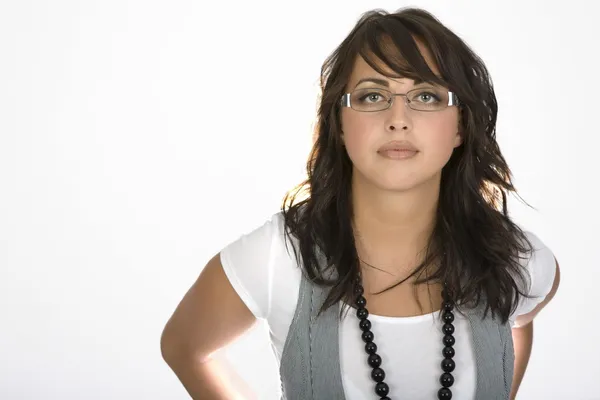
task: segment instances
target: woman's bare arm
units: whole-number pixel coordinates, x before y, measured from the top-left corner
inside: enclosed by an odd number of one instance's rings
[[[208,262],[196,281],[183,298],[166,325],[161,336],[161,351],[164,359],[177,376],[193,399],[218,400],[240,399],[241,395],[234,390],[227,379],[219,362],[211,357],[213,353],[230,343],[245,332],[255,323],[256,319],[234,290],[223,270],[219,253]]]
[[[558,261],[555,258],[555,276],[551,290],[542,302],[537,305],[531,312],[517,317],[515,327],[512,331],[515,355],[514,371],[510,399],[515,399],[526,370],[532,350],[533,340],[533,321],[535,317],[554,297],[558,289],[560,282],[560,269]]]

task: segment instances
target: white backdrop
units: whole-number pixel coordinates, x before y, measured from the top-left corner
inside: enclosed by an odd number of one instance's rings
[[[391,11],[406,5],[424,6],[464,38],[487,63],[495,83],[499,104],[498,139],[524,199],[537,209],[531,210],[513,198],[510,206],[515,219],[542,238],[552,248],[562,267],[562,285],[555,299],[536,320],[534,350],[518,399],[599,399],[600,343],[598,336],[600,262],[598,256],[598,116],[600,112],[597,43],[600,34],[595,1],[491,1],[328,1],[310,2],[222,1],[212,4],[201,1],[4,1],[0,7],[0,398],[70,400],[187,399],[186,391],[160,357],[159,339],[165,322],[209,258],[226,244],[257,226],[278,209],[284,193],[303,178],[316,102],[317,82],[321,63],[349,31],[362,13],[375,7]],[[264,325],[259,325],[220,354],[231,362],[259,399],[276,400],[279,380]]]

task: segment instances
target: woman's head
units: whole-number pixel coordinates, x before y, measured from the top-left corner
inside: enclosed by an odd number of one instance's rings
[[[439,185],[442,168],[446,165],[455,148],[462,143],[459,122],[459,110],[456,103],[456,96],[443,85],[404,77],[380,60],[375,60],[383,74],[375,69],[359,54],[354,61],[352,71],[346,85],[340,116],[340,138],[353,166],[352,173],[354,185],[367,181],[369,185],[385,190],[407,190],[430,181],[433,185]],[[428,49],[422,42],[417,40],[416,45],[432,72],[438,76],[440,72]],[[391,42],[387,51],[398,51]],[[388,150],[398,147],[409,151]]]
[[[392,14],[379,10],[365,13],[350,33],[324,63],[321,72],[321,93],[314,144],[307,166],[308,179],[298,189],[307,189],[310,198],[297,202],[297,193],[285,197],[283,210],[290,233],[298,238],[304,267],[309,276],[319,282],[333,286],[324,308],[343,298],[347,303],[352,297],[352,283],[360,270],[351,221],[352,212],[351,189],[356,182],[365,182],[383,190],[407,190],[427,182],[440,185],[437,219],[426,258],[412,275],[418,275],[435,260],[441,260],[440,267],[426,281],[447,281],[459,301],[469,302],[485,294],[493,311],[498,311],[506,318],[520,292],[515,280],[521,276],[519,257],[530,249],[523,233],[506,215],[506,193],[514,190],[510,172],[495,139],[497,104],[491,80],[483,62],[462,40],[426,11],[409,7]],[[417,151],[412,156],[401,161],[387,159],[380,149],[390,141],[396,141]],[[336,281],[321,280],[323,272],[315,248],[325,256],[328,266],[339,273]]]
[[[319,173],[319,166],[334,167],[330,179],[348,182],[355,171],[378,185],[401,189],[438,176],[444,167],[443,184],[461,175],[464,186],[471,189],[486,190],[483,180],[488,180],[496,185],[509,184],[509,171],[495,141],[496,99],[486,67],[476,54],[457,36],[426,11],[415,9],[405,9],[393,14],[378,10],[365,13],[347,37],[324,63],[321,78],[322,97],[318,113],[317,135],[313,153],[312,173]],[[391,93],[405,93],[412,88],[429,87],[451,91],[457,98],[460,105],[447,107],[439,111],[417,111],[405,106],[403,97],[395,97],[392,107],[384,111],[361,112],[345,106],[341,100],[344,94],[352,92],[360,80],[369,77],[380,78],[388,84]],[[379,147],[391,140],[407,140],[419,150],[418,156],[405,163],[387,163],[377,153]],[[379,84],[364,81],[357,88],[387,88]]]

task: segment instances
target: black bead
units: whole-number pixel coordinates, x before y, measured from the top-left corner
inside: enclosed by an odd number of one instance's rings
[[[445,358],[453,358],[455,354],[455,350],[451,347],[444,347],[442,353]]]
[[[454,309],[454,305],[453,302],[449,301],[444,301],[443,305],[443,309],[446,311],[452,311]]]
[[[374,354],[377,350],[377,346],[373,341],[366,343],[365,347],[365,351],[369,354]]]
[[[366,304],[366,299],[361,295],[356,299],[355,304],[359,307],[364,307]]]
[[[443,339],[443,341],[444,345],[449,347],[454,345],[455,343],[455,339],[453,335],[445,335]]]
[[[445,323],[442,328],[442,332],[447,335],[449,335],[453,334],[455,330],[454,326],[450,323]]]
[[[442,370],[445,372],[452,372],[455,368],[455,362],[451,359],[447,359],[444,359],[441,363]]]
[[[367,319],[364,319],[360,321],[359,326],[362,331],[366,331],[370,330],[371,326],[371,322]]]
[[[387,395],[389,392],[389,387],[386,383],[382,382],[378,383],[377,383],[375,387],[375,393],[379,396],[387,396]]]
[[[442,318],[445,323],[452,323],[454,320],[454,316],[452,312],[450,311],[445,311]]]
[[[452,386],[454,382],[454,378],[452,374],[448,373],[445,373],[441,375],[440,379],[440,383],[442,386],[447,388]]]
[[[361,308],[357,310],[357,317],[362,320],[368,317],[369,314],[366,308]]]
[[[384,370],[380,368],[374,368],[372,371],[371,376],[374,381],[378,382],[382,382],[385,378],[386,375],[385,374]]]
[[[389,387],[384,381],[386,374],[381,367],[382,359],[377,353],[377,345],[373,342],[374,336],[371,330],[372,325],[368,318],[369,313],[366,307],[366,300],[363,295],[364,291],[359,277],[357,280],[357,285],[355,289],[357,296],[355,303],[357,307],[356,315],[360,321],[359,326],[363,332],[361,336],[365,343],[365,351],[369,354],[368,359],[368,363],[373,369],[371,373],[372,379],[377,383],[375,386],[375,393],[380,396],[380,400],[392,400],[387,396],[389,392]],[[454,337],[455,327],[451,324],[454,320],[454,315],[452,312],[454,305],[444,288],[444,301],[442,305],[443,312],[442,317],[444,324],[441,329],[444,334],[443,342],[445,346],[442,352],[444,359],[441,363],[441,367],[444,372],[439,379],[440,383],[443,387],[438,392],[438,399],[452,399],[452,393],[449,388],[453,385],[455,380],[451,372],[455,370],[456,364],[452,359],[455,355],[455,351],[452,346],[456,343]]]
[[[452,392],[447,388],[441,388],[438,392],[438,399],[441,399],[448,400],[452,398]]]
[[[372,368],[376,368],[380,366],[382,362],[382,361],[381,357],[377,354],[376,353],[374,354],[369,355],[368,359],[368,363]]]

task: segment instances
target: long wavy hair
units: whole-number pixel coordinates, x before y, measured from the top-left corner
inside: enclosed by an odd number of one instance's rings
[[[497,103],[491,79],[483,62],[461,39],[428,12],[414,8],[404,8],[392,14],[379,9],[364,13],[353,29],[322,65],[320,83],[321,93],[316,122],[314,144],[307,163],[307,179],[285,195],[282,206],[287,242],[297,238],[294,252],[305,276],[315,284],[331,288],[318,313],[341,301],[347,306],[354,303],[356,296],[354,284],[359,277],[360,265],[352,225],[351,181],[352,177],[352,163],[342,143],[340,118],[341,100],[357,57],[361,56],[373,69],[386,76],[392,71],[399,77],[406,77],[444,86],[458,95],[463,141],[443,168],[435,225],[427,247],[424,260],[409,277],[380,292],[384,293],[415,275],[414,285],[430,282],[444,283],[456,305],[478,306],[483,300],[486,314],[490,311],[506,322],[522,296],[526,296],[527,281],[520,260],[530,255],[532,247],[524,233],[510,218],[507,211],[507,193],[516,191],[511,180],[511,172],[496,142]],[[431,53],[440,71],[440,77],[434,74],[418,49],[415,39],[423,42]],[[433,272],[422,279],[423,272],[433,265]],[[388,67],[388,72],[382,68],[381,61]]]

